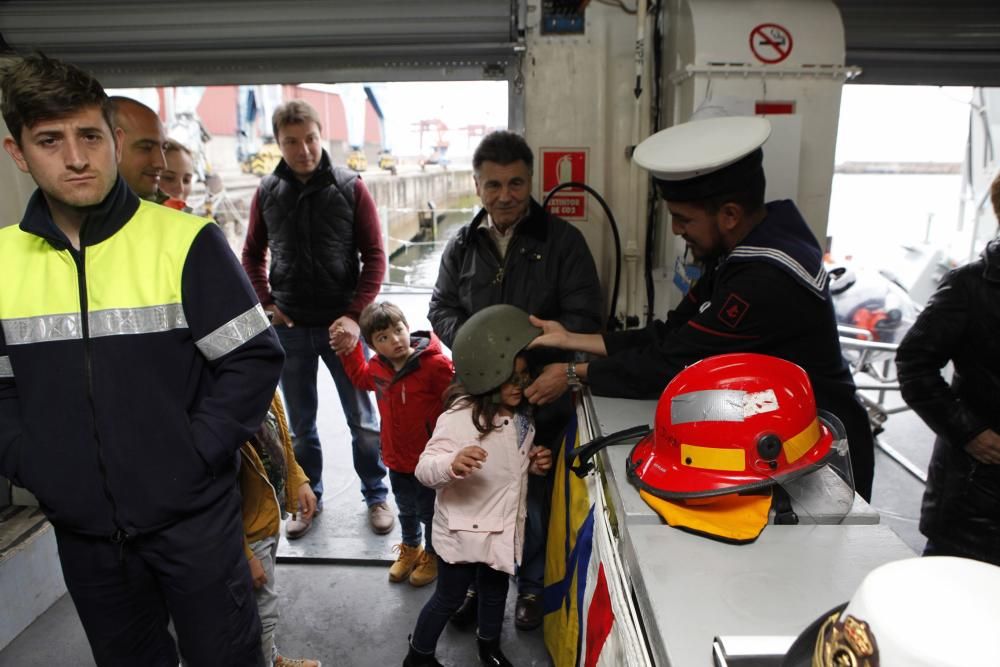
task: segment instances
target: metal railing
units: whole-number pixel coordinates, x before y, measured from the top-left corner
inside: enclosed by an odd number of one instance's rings
[[[879,436],[885,423],[891,415],[911,410],[905,403],[895,407],[887,407],[886,400],[888,392],[900,392],[900,385],[894,374],[894,357],[899,344],[873,341],[871,331],[839,324],[838,329],[842,351],[847,360],[858,391],[857,395],[867,411],[875,436],[876,446],[914,477],[926,485],[927,478],[925,471]],[[875,398],[865,394],[865,390],[875,392]]]

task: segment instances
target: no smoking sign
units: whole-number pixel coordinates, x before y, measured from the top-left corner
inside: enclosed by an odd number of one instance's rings
[[[793,40],[790,32],[782,26],[772,23],[764,23],[753,28],[750,34],[749,42],[752,53],[760,62],[767,64],[777,64],[789,57],[793,47]]]

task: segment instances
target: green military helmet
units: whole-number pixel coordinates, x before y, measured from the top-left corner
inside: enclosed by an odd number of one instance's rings
[[[481,395],[496,389],[512,376],[516,357],[529,343],[542,333],[541,329],[530,324],[528,313],[512,305],[494,305],[485,308],[472,315],[459,329],[452,349],[456,375],[470,394]]]

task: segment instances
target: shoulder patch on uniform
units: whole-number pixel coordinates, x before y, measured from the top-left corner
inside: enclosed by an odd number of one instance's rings
[[[717,315],[719,320],[731,328],[736,328],[744,317],[750,306],[751,305],[734,293],[730,293]]]

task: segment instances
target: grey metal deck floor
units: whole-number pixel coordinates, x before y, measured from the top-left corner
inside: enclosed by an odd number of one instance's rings
[[[432,592],[433,585],[421,589],[388,583],[384,567],[357,565],[279,565],[278,577],[283,609],[278,637],[280,650],[289,657],[308,657],[322,659],[324,667],[389,667],[402,664],[407,648],[407,637],[423,604]],[[0,653],[0,665],[7,667],[89,667],[94,665],[86,639],[71,601],[66,595]],[[550,665],[540,631],[522,633],[513,629],[513,592],[509,597],[502,645],[508,657],[519,667]],[[474,634],[448,627],[440,640],[437,655],[442,664],[458,667],[477,665]]]

